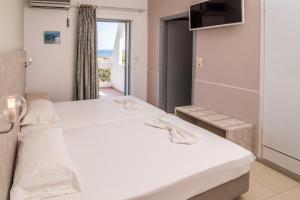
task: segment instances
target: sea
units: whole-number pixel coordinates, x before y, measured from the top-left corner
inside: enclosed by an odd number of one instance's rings
[[[112,57],[113,53],[113,50],[98,50],[97,52],[97,56],[100,57]]]

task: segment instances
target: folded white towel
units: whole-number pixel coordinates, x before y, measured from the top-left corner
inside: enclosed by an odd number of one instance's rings
[[[196,144],[199,140],[200,138],[193,134],[187,131],[182,129],[171,122],[165,118],[160,117],[149,121],[145,121],[145,125],[151,126],[156,128],[168,130],[169,132],[170,139],[172,143],[183,144],[189,145]]]
[[[130,110],[136,110],[141,108],[143,107],[139,104],[130,99],[126,98],[116,98],[115,101],[116,102],[123,105],[124,108]]]

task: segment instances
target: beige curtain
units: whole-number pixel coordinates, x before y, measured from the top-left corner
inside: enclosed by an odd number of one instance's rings
[[[81,5],[79,9],[78,29],[77,34],[77,56],[75,72],[76,72],[75,85],[75,89],[74,100],[81,100],[94,99],[99,98],[99,93],[97,67],[97,39],[96,16],[96,9],[94,6],[86,5]]]

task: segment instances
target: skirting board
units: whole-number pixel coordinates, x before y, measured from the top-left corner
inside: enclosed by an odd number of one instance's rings
[[[300,176],[293,173],[273,163],[267,160],[263,159],[257,159],[257,161],[266,166],[290,178],[300,183]]]

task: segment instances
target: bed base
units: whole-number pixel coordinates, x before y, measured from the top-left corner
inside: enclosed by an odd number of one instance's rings
[[[198,195],[190,199],[191,200],[233,200],[239,197],[248,191],[249,189],[250,174],[248,173],[238,178],[219,186],[208,191]]]

